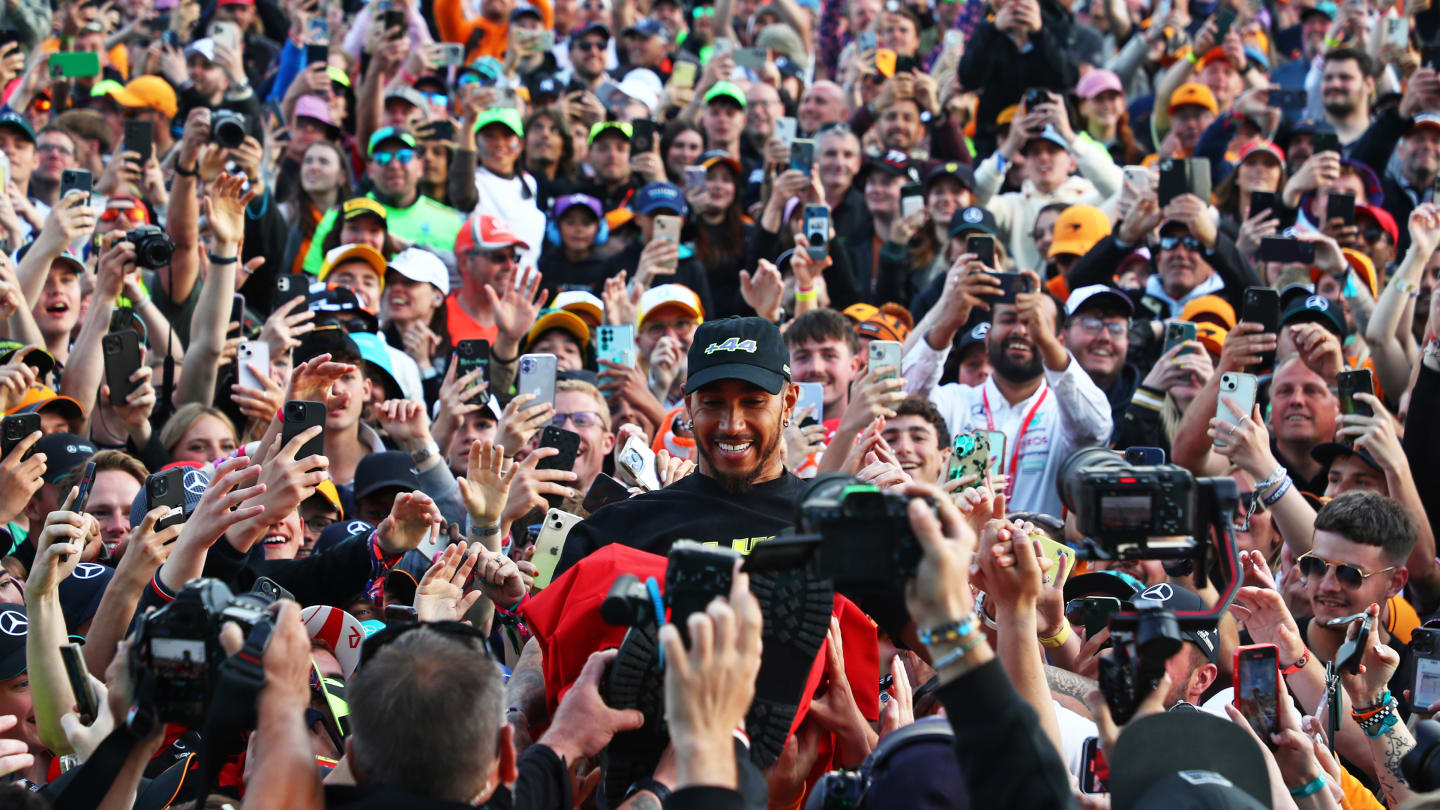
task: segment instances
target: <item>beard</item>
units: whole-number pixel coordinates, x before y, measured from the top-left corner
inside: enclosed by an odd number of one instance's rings
[[[1022,382],[1034,379],[1042,374],[1042,362],[1034,343],[1027,341],[1030,349],[1030,359],[1023,363],[1012,360],[1004,350],[1004,342],[987,342],[987,352],[995,373],[1010,382]]]
[[[1354,112],[1357,106],[1355,102],[1347,98],[1341,98],[1334,100],[1328,100],[1324,101],[1323,106],[1324,111],[1331,116],[1340,117],[1348,116]]]
[[[739,474],[729,474],[722,472],[710,450],[709,443],[697,440],[696,447],[703,460],[707,463],[714,477],[724,490],[731,495],[743,495],[750,492],[756,480],[767,466],[767,462],[778,453],[781,431],[776,431],[768,442],[761,450],[758,461],[751,469]]]

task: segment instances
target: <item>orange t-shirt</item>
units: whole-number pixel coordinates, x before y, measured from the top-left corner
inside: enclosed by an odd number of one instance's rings
[[[508,38],[508,21],[499,24],[493,23],[481,17],[471,19],[466,16],[464,0],[434,0],[433,9],[435,23],[442,41],[464,44],[467,48],[466,61],[471,61],[481,56],[489,56],[503,61]],[[541,12],[546,29],[554,30],[554,14],[550,0],[530,0]],[[472,48],[470,42],[477,29],[480,33],[477,43]]]
[[[450,336],[452,346],[458,346],[458,341],[470,339],[484,339],[494,344],[498,335],[498,328],[493,324],[484,325],[477,322],[459,305],[457,293],[446,298],[447,319],[446,326]]]

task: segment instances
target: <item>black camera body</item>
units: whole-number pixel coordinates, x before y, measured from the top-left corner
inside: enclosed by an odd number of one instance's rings
[[[817,782],[806,801],[804,810],[846,810],[859,807],[868,787],[867,780],[860,770],[841,769],[825,773]]]
[[[822,540],[818,555],[819,573],[839,584],[856,583],[904,584],[916,574],[923,553],[907,519],[908,499],[899,493],[883,491],[876,486],[860,483],[849,474],[829,474],[815,479],[800,500],[798,525],[802,533],[820,534]]]
[[[221,581],[199,577],[185,584],[172,603],[146,616],[137,629],[132,645],[130,665],[136,705],[131,725],[141,734],[161,723],[176,723],[196,730],[203,726],[226,654],[218,641],[222,625],[234,621],[246,637],[258,625],[274,622],[268,609],[273,600],[258,592],[235,594]]]
[[[228,149],[234,149],[242,146],[247,135],[245,117],[242,113],[222,109],[213,111],[211,117],[212,142]]]
[[[1401,758],[1400,767],[1409,788],[1417,793],[1429,792],[1440,788],[1440,758],[1435,755],[1440,752],[1440,722],[1426,719],[1418,722],[1414,728],[1415,746]]]
[[[143,225],[126,233],[125,240],[135,245],[136,262],[141,268],[156,269],[169,265],[172,259],[175,247],[173,240],[162,228],[152,225]]]

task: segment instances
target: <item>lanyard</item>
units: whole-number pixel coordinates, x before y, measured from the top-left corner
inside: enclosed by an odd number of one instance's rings
[[[1048,395],[1048,386],[1044,386],[1036,402],[1025,415],[1015,441],[1010,462],[1004,469],[1009,478],[1006,492],[1007,500],[1012,497],[1018,476],[1017,464],[1022,442],[1030,424]],[[982,388],[982,399],[989,430],[996,430],[988,400],[988,393]]]

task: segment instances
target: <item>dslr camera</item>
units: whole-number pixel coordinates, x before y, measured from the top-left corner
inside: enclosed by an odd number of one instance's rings
[[[126,233],[125,240],[135,245],[136,262],[141,268],[156,269],[169,265],[173,256],[175,245],[170,236],[160,227],[152,225],[143,225]]]
[[[1134,466],[1115,453],[1102,447],[1085,447],[1071,454],[1061,466],[1057,483],[1061,499],[1068,511],[1076,514],[1079,532],[1104,544],[1106,550],[1122,558],[1155,559],[1157,552],[1179,548],[1188,552],[1190,544],[1181,542],[1150,542],[1158,538],[1188,537],[1197,533],[1196,508],[1196,483],[1189,471],[1176,465]]]
[[[219,643],[220,628],[227,622],[235,622],[248,639],[256,627],[273,628],[273,615],[268,609],[274,600],[262,592],[233,593],[222,581],[199,577],[185,584],[172,603],[146,616],[137,629],[130,651],[130,668],[135,704],[130,725],[143,735],[160,723],[175,723],[197,730],[203,726],[227,656]],[[229,699],[245,699],[241,696],[225,696]]]
[[[800,498],[797,524],[801,533],[818,534],[822,539],[818,556],[820,573],[838,583],[897,583],[901,586],[915,575],[924,554],[909,524],[907,513],[908,498],[898,493],[883,491],[874,485],[862,484],[850,474],[832,473],[817,477]]]
[[[222,109],[212,112],[211,119],[212,138],[213,142],[227,149],[235,149],[243,145],[246,135],[246,120],[244,115],[235,111]]]

